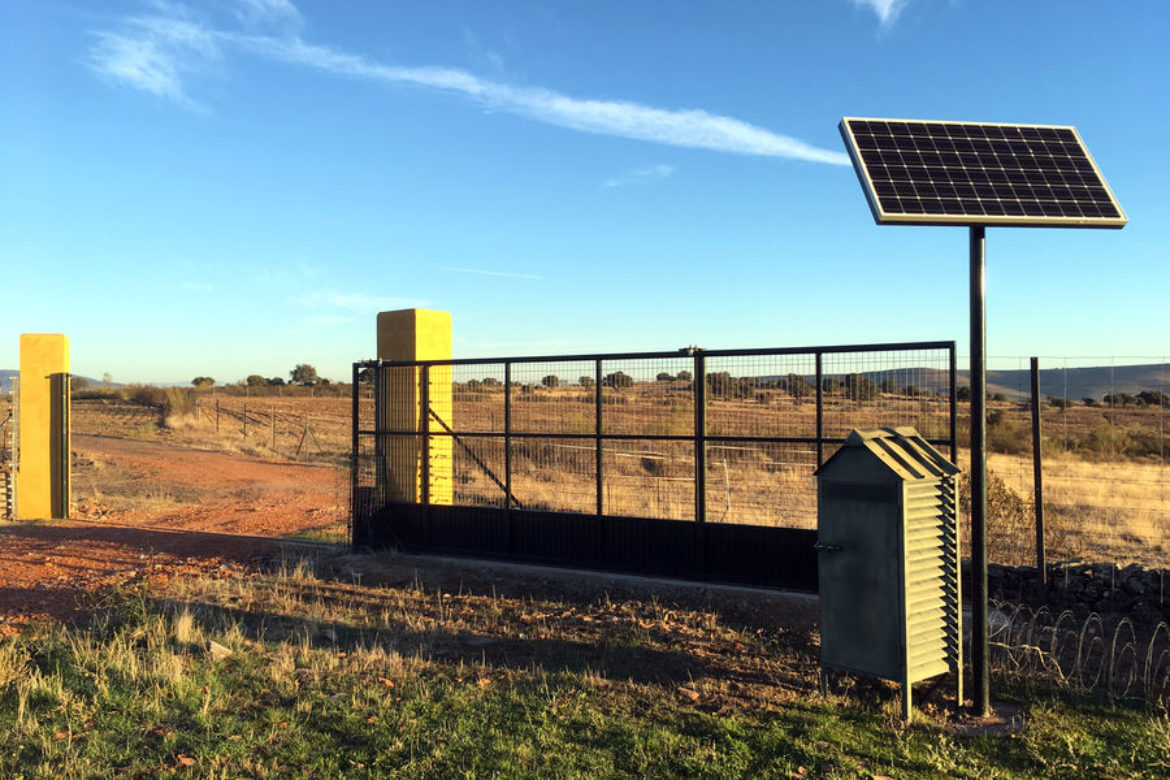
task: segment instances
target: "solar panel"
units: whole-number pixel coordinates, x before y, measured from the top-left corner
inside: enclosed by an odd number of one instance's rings
[[[857,118],[843,118],[839,127],[877,223],[915,224],[1052,226],[1075,227],[1123,227],[1128,220],[1074,127]]]

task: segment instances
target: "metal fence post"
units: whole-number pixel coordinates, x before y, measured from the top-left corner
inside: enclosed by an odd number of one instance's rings
[[[603,374],[602,362],[599,358],[595,363],[595,441],[596,449],[595,454],[596,488],[596,512],[599,516],[603,514],[604,504],[603,493],[604,489],[603,468]]]
[[[357,525],[360,508],[358,504],[359,469],[359,432],[360,428],[359,411],[359,365],[355,362],[352,367],[351,378],[351,446],[350,469],[350,511],[349,534],[351,548],[357,546]]]
[[[511,499],[513,494],[512,479],[512,448],[511,443],[512,439],[511,404],[511,362],[505,362],[504,367],[504,452],[505,474],[505,507],[511,512],[513,503]]]
[[[706,388],[705,357],[702,350],[695,349],[694,354],[694,365],[693,388],[695,411],[694,434],[695,462],[695,519],[699,524],[706,521],[706,462],[707,458],[706,443]]]
[[[1036,547],[1036,559],[1042,585],[1047,583],[1044,525],[1042,456],[1039,366],[1038,357],[1031,357],[1030,361],[1031,387],[1032,445]]]
[[[949,368],[949,399],[950,409],[949,414],[950,458],[952,462],[957,464],[958,458],[958,447],[957,432],[958,428],[957,365],[956,345],[952,341],[948,348]]]

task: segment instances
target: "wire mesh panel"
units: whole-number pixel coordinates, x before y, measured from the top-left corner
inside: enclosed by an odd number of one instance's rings
[[[409,519],[411,533],[430,533],[455,517],[445,510],[419,514],[406,508],[464,507],[507,512],[488,523],[510,539],[498,545],[588,546],[591,561],[630,555],[612,548],[615,539],[663,540],[657,525],[639,525],[617,535],[616,526],[577,524],[563,528],[573,539],[535,541],[528,535],[554,533],[542,518],[570,514],[632,520],[700,522],[726,527],[814,529],[816,521],[815,469],[852,428],[913,424],[929,440],[951,441],[953,344],[941,343],[810,349],[704,351],[506,359],[368,363],[357,366],[372,373],[372,389],[355,400],[355,537],[359,513],[371,517],[388,506]],[[716,557],[728,567],[734,559],[724,550]],[[725,539],[751,537],[735,531]]]
[[[816,527],[817,496],[814,472],[818,464],[815,445],[799,443],[746,442],[723,442],[707,445],[706,520],[712,522],[812,529]]]
[[[1130,358],[1131,365],[1115,369],[1107,364],[1115,359],[1101,357],[1096,368],[1068,368],[1066,358],[1043,358],[1039,364],[1043,538],[1048,563],[1082,560],[1167,567],[1170,563],[1170,364],[1163,358]],[[988,549],[991,562],[1013,566],[1034,566],[1037,561],[1035,483],[1035,457],[1032,440],[1031,384],[1027,358],[1017,358],[1017,368],[989,372],[987,441],[988,451]],[[960,404],[960,429],[965,427],[968,406]]]
[[[951,384],[949,356],[939,349],[826,354],[822,361],[822,389],[824,409],[824,433],[829,438],[844,438],[855,428],[911,426],[926,440],[945,441],[950,437]]]
[[[578,445],[577,440],[539,436],[527,436],[513,440],[511,460],[513,494],[524,509],[587,513],[596,511],[596,461],[593,447]]]
[[[455,428],[464,433],[501,433],[505,426],[505,390],[504,386],[505,366],[501,364],[455,365],[451,367],[453,402],[452,419],[446,421],[450,427]]]

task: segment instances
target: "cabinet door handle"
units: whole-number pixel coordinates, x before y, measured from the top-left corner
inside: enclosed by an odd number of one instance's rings
[[[824,544],[818,541],[813,545],[813,549],[818,552],[838,552],[843,549],[841,545],[828,544]]]

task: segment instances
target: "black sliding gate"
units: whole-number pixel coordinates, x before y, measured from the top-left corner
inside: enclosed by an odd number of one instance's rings
[[[956,367],[953,341],[804,348],[717,350],[407,362],[367,361],[354,364],[352,492],[353,545],[557,565],[706,581],[809,590],[817,588],[815,468],[832,454],[853,428],[912,425],[928,440],[956,455]]]

